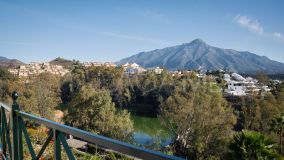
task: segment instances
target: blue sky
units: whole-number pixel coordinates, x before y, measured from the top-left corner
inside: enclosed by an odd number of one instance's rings
[[[202,0],[198,1],[182,0],[115,0],[111,1],[105,0],[98,1],[94,0],[17,0],[10,1],[0,0],[0,55],[10,58],[16,58],[25,62],[38,61],[47,61],[60,56],[69,59],[77,59],[81,61],[116,61],[139,52],[157,49],[189,42],[194,39],[201,38],[209,44],[215,46],[234,49],[242,51],[250,51],[260,55],[266,56],[274,60],[284,62],[284,1],[280,0],[240,0],[236,1],[220,0]]]

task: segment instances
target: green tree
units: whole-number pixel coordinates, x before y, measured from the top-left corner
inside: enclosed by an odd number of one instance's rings
[[[226,149],[226,145],[229,141],[229,138],[232,134],[232,128],[236,121],[233,111],[227,104],[223,97],[219,87],[206,83],[202,84],[194,83],[195,88],[191,88],[190,92],[176,92],[161,104],[160,109],[160,118],[163,123],[175,136],[175,140],[174,147],[177,154],[185,155],[187,157],[191,159],[209,159],[213,157],[222,157]]]
[[[7,102],[9,98],[10,94],[9,96],[9,81],[6,81],[0,80],[0,97],[2,102]]]
[[[242,126],[241,129],[253,130],[258,131],[265,133],[269,133],[269,123],[272,118],[273,118],[281,111],[276,99],[274,95],[270,93],[267,93],[263,96],[255,95],[251,95],[243,97],[240,99],[241,103],[240,116],[240,122]]]
[[[243,131],[234,135],[234,137],[230,145],[229,146],[231,152],[232,159],[239,160],[267,160],[279,158],[278,157],[277,151],[276,151],[274,142],[267,138],[262,134],[258,132],[252,131]]]
[[[258,131],[260,130],[261,112],[260,113],[259,99],[255,96],[246,96],[241,98],[241,119],[242,129],[252,130],[256,130]]]
[[[5,68],[0,67],[0,80],[10,80],[14,79],[13,75]]]
[[[68,111],[66,119],[68,123],[76,127],[86,130],[115,138],[122,140],[128,140],[132,134],[133,128],[133,123],[130,117],[130,114],[125,110],[117,110],[111,98],[110,93],[106,90],[95,89],[90,85],[86,85],[81,88],[78,94],[74,97],[68,105]]]
[[[276,99],[274,95],[270,93],[266,93],[265,95],[261,97],[259,102],[261,117],[260,124],[261,128],[260,128],[263,133],[268,133],[270,130],[270,124],[269,126],[271,119],[272,119],[278,115],[281,111]]]
[[[95,79],[100,84],[100,88],[105,88],[110,89],[114,87],[115,87],[116,82],[122,79],[123,73],[123,69],[119,67],[111,67],[101,66],[99,67],[90,67],[86,69],[86,82],[90,82],[94,80]]]
[[[66,104],[71,101],[73,97],[77,94],[83,85],[88,84],[86,83],[91,84],[96,88],[109,90],[112,97],[113,102],[115,103],[117,107],[121,108],[124,106],[128,105],[130,103],[131,97],[128,89],[125,85],[123,78],[123,69],[119,67],[108,67],[104,66],[94,67],[89,67],[87,68],[82,66],[78,64],[74,68],[71,73],[72,74],[66,74],[66,75],[63,79],[63,81],[60,90],[61,88],[61,97],[62,101]]]
[[[277,103],[280,108],[279,108],[281,112],[284,112],[284,97],[283,99],[284,95],[284,82],[283,82],[279,84],[278,84],[275,89],[275,90],[272,91],[272,92],[275,96]]]
[[[33,87],[35,95],[34,95],[36,99],[37,103],[37,108],[39,115],[43,117],[47,117],[52,116],[52,112],[58,105],[61,102],[59,96],[59,82],[58,78],[54,75],[49,73],[43,73],[45,74],[40,74],[37,78],[33,83]]]
[[[18,86],[16,90],[18,91],[21,96],[19,98],[19,102],[22,110],[33,113],[46,118],[52,118],[53,116],[53,112],[55,109],[61,102],[59,95],[59,78],[52,74],[48,73],[43,73],[34,78],[29,80],[29,83],[25,83],[19,82]]]
[[[269,77],[263,72],[257,72],[256,75],[256,79],[257,79],[259,83],[264,84],[268,84],[269,80]]]
[[[279,150],[281,155],[283,152],[283,146],[282,142],[284,130],[284,114],[279,115],[281,116],[275,117],[275,118],[271,120],[270,127],[271,131],[272,131],[278,135],[279,139]]]
[[[11,91],[14,87],[17,80],[9,71],[5,68],[0,67],[0,99],[2,102],[11,103],[11,98],[10,98],[12,91]]]
[[[71,101],[73,97],[77,94],[83,85],[85,85],[86,81],[86,68],[82,66],[78,63],[77,62],[74,66],[74,68],[71,72],[71,73],[66,74],[62,79],[62,80],[60,88],[61,93],[60,95],[62,102],[66,104]]]

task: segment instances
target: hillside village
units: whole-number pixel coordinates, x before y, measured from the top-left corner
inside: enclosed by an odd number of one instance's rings
[[[112,62],[84,62],[81,64],[85,67],[97,67],[101,66],[112,67],[116,67],[116,64]]]
[[[227,95],[240,96],[244,96],[249,94],[258,93],[261,91],[264,93],[270,91],[270,88],[268,86],[260,84],[257,80],[251,77],[244,77],[236,73],[227,73],[222,70],[223,79],[226,83],[226,87],[223,92]],[[38,62],[34,62],[24,65],[20,65],[19,69],[9,69],[10,73],[21,78],[29,77],[38,75],[42,73],[46,73],[46,72],[60,76],[63,76],[70,71],[69,70],[60,65],[56,65],[46,62],[42,63]],[[128,63],[128,62],[120,66],[124,69],[124,75],[140,74],[146,72],[153,72],[157,74],[162,74],[163,69],[159,67],[155,67],[146,69],[142,67],[136,63]],[[81,66],[88,67],[96,67],[101,66],[112,67],[116,67],[116,64],[111,62],[83,62]],[[174,76],[180,76],[185,72],[177,71],[169,71]],[[199,71],[196,75],[200,78],[204,77],[207,73],[204,71]],[[276,79],[275,83],[280,83]],[[192,71],[185,71],[190,72]]]
[[[32,63],[25,65],[20,65],[20,67],[16,69],[9,69],[9,72],[15,76],[19,76],[20,78],[36,76],[37,75],[48,72],[49,73],[61,76],[63,76],[70,71],[68,69],[64,69],[62,66],[58,65],[53,65],[47,62],[43,63],[36,62],[32,62]]]
[[[266,85],[259,83],[257,79],[250,77],[244,77],[239,74],[232,72],[234,73],[228,73],[220,69],[220,73],[222,73],[223,80],[226,82],[226,87],[224,90],[225,95],[239,96],[243,96],[252,94],[263,93],[269,92],[271,89]],[[121,66],[125,69],[124,70],[125,74],[129,75],[132,74],[139,74],[147,71],[149,72],[153,72],[160,75],[163,70],[162,68],[157,67],[145,69],[137,64],[138,63],[126,63]],[[184,73],[193,72],[191,71],[183,71],[185,72],[179,71],[170,71],[170,72],[173,76],[180,76]],[[202,78],[206,75],[206,71],[201,71],[197,72],[197,77]],[[280,83],[280,81],[278,80],[273,80],[273,83]],[[210,75],[214,78],[216,78],[216,76]]]
[[[12,68],[8,69],[11,74],[20,78],[30,77],[38,75],[42,73],[49,73],[63,77],[62,76],[69,72],[69,69],[64,68],[62,65],[53,64],[48,62],[42,62],[44,63],[38,62],[30,62],[32,63],[21,65],[15,69]],[[99,66],[115,67],[116,65],[114,63],[110,62],[104,62],[106,63],[100,62],[85,62],[81,64],[85,67],[98,66]]]

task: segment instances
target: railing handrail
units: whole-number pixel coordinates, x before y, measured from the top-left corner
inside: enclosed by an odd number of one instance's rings
[[[164,153],[157,151],[155,151],[138,147],[134,145],[117,140],[106,137],[92,133],[76,128],[66,125],[61,124],[57,122],[52,121],[45,118],[40,117],[21,111],[16,111],[17,115],[32,121],[38,124],[41,124],[53,129],[60,131],[64,133],[69,134],[88,142],[93,143],[105,148],[109,149],[128,155],[139,158],[153,160],[151,159],[158,160],[166,159],[177,160],[182,160],[182,158],[164,154]],[[0,102],[1,107],[10,112],[11,108],[4,104]]]
[[[1,102],[0,101],[0,106],[4,108],[6,110],[10,112],[11,110],[11,108],[7,105]]]

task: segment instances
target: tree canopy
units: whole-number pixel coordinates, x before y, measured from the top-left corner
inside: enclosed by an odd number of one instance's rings
[[[178,91],[164,101],[161,106],[160,118],[169,129],[174,133],[176,140],[175,144],[177,153],[184,155],[192,159],[206,159],[214,157],[222,157],[224,152],[226,149],[225,144],[228,143],[229,139],[232,134],[232,128],[236,121],[233,111],[227,104],[221,92],[217,86],[206,83],[204,84],[193,83],[195,87],[184,93]]]
[[[106,90],[95,89],[90,85],[86,85],[81,88],[79,92],[71,101],[68,105],[68,110],[66,120],[72,125],[79,128],[93,132],[119,139],[123,140],[127,140],[131,136],[133,129],[133,123],[130,118],[130,114],[125,110],[117,110],[114,105],[111,98],[110,93]]]

